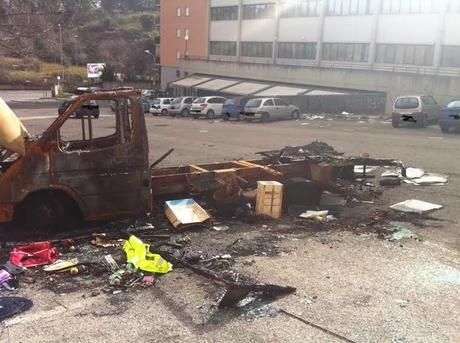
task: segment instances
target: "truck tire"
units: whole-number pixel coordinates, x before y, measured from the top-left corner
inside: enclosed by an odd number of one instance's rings
[[[25,228],[28,232],[49,233],[60,229],[64,225],[64,221],[66,217],[66,211],[63,203],[50,193],[41,193],[37,194],[33,194],[27,199],[23,205],[23,210],[22,212]]]

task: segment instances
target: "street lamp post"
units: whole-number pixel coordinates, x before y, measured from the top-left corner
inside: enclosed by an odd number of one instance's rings
[[[156,58],[154,54],[149,50],[144,50],[144,53],[152,57],[153,63],[153,79],[152,81],[154,87],[156,84]]]
[[[58,24],[59,32],[60,47],[60,51],[61,69],[61,74],[62,82],[64,82],[64,66],[63,51],[62,34],[62,28],[61,24]]]

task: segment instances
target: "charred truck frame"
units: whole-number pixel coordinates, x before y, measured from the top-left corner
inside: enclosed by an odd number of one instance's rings
[[[264,160],[258,161],[239,161],[172,168],[149,168],[149,148],[146,125],[141,102],[141,92],[136,90],[125,91],[107,91],[84,95],[76,98],[63,114],[59,116],[41,136],[35,139],[26,139],[24,156],[19,156],[6,149],[0,152],[0,224],[17,220],[30,229],[47,231],[59,228],[74,217],[88,221],[109,220],[151,212],[154,197],[174,197],[211,191],[214,200],[224,202],[236,195],[239,189],[253,186],[261,179],[281,180],[293,177],[312,179],[327,187],[331,178],[337,175],[337,171],[352,167],[356,164],[379,165],[399,165],[399,162],[384,160],[341,159],[332,163],[321,163],[313,159],[292,160],[285,163]],[[81,137],[70,141],[62,140],[61,128],[78,108],[88,100],[111,101],[116,104],[115,118],[116,128],[115,133],[102,137],[95,136],[91,114],[81,117]]]

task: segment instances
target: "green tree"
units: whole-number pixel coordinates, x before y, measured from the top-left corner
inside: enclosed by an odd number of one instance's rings
[[[112,82],[116,80],[115,73],[115,69],[109,64],[107,64],[103,71],[101,76],[101,80],[105,82]]]

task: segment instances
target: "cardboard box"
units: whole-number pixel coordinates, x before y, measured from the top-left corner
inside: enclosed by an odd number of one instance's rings
[[[258,215],[262,215],[277,219],[281,218],[282,214],[283,188],[283,184],[275,181],[258,181],[257,195],[256,202],[256,212]]]
[[[211,218],[205,210],[198,204],[192,199],[182,199],[180,200],[166,201],[166,208],[165,213],[168,219],[174,227],[178,229],[182,229],[193,226],[200,225],[211,225]]]

